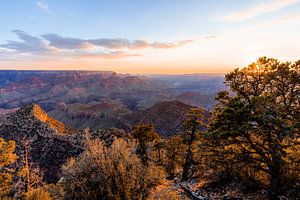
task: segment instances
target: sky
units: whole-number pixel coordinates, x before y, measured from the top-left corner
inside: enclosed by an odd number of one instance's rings
[[[237,67],[241,67],[251,63],[261,56],[273,57],[283,61],[293,61],[300,60],[300,0],[1,0],[0,5],[0,69],[39,70],[96,70],[115,71],[119,73],[148,74],[214,73],[225,73]]]

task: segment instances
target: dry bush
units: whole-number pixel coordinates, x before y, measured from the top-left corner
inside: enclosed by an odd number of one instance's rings
[[[38,188],[40,189],[35,189],[31,191],[26,194],[26,200],[52,200],[51,196],[50,196],[49,192],[42,188]]]
[[[5,141],[4,139],[0,138],[0,198],[3,199],[8,199],[12,189],[13,179],[13,169],[11,168],[12,164],[16,161],[18,157],[17,156],[14,152],[15,150],[15,142],[13,141]]]
[[[148,199],[149,200],[176,200],[183,199],[183,197],[177,192],[173,189],[171,188],[165,188],[159,191],[155,191],[155,193],[151,194]]]
[[[148,197],[152,189],[159,184],[160,180],[165,176],[161,169],[150,163],[146,166],[142,164],[142,163],[135,153],[135,149],[129,144],[123,140],[119,139],[114,142],[111,147],[104,147],[100,141],[91,141],[86,150],[77,158],[70,159],[62,168],[62,172],[64,179],[63,184],[65,195],[65,199],[103,199],[119,200],[133,199],[131,200],[145,199]]]

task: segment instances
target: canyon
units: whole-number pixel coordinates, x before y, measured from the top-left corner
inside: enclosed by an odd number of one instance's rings
[[[108,71],[30,71],[2,70],[0,73],[0,123],[6,119],[9,114],[31,103],[36,103],[52,117],[72,127],[82,130],[87,127],[91,129],[112,128],[117,128],[126,130],[135,123],[146,122],[154,122],[153,116],[158,116],[164,122],[172,122],[178,118],[182,118],[182,114],[176,115],[182,111],[187,109],[187,107],[200,106],[210,110],[214,104],[214,96],[218,91],[226,88],[223,84],[223,75],[212,74],[162,75],[141,75],[119,74]],[[167,128],[158,128],[165,135],[174,133],[179,130],[170,130]],[[164,116],[159,113],[160,110],[171,114]]]

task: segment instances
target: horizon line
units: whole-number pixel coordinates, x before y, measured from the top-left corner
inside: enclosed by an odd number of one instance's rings
[[[171,75],[224,75],[229,72],[202,72],[184,73],[129,73],[131,72],[125,73],[118,72],[111,70],[113,71],[107,70],[85,70],[79,69],[81,70],[71,69],[60,69],[62,70],[56,69],[0,69],[0,71],[15,71],[40,72],[62,72],[99,72],[114,73],[122,75],[127,75],[125,74],[134,75],[147,75],[152,76]]]

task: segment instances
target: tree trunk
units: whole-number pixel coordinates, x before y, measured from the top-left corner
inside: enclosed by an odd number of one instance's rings
[[[182,181],[186,181],[188,178],[188,174],[191,164],[191,158],[192,160],[191,156],[191,152],[189,148],[187,151],[186,159],[183,167],[182,177]]]
[[[171,157],[171,165],[169,167],[169,173],[171,178],[173,179],[174,175],[175,168],[174,170],[175,166],[175,162],[176,154],[174,153]]]
[[[24,145],[25,155],[25,166],[27,170],[26,179],[26,183],[25,188],[26,186],[25,190],[26,192],[30,192],[31,190],[31,186],[30,175],[30,171],[28,159],[28,153],[27,144]]]
[[[279,192],[281,181],[280,167],[270,167],[270,172],[271,178],[270,183],[269,196],[269,200],[278,200],[279,198]]]
[[[192,164],[193,156],[192,152],[191,147],[195,139],[195,136],[196,126],[195,124],[192,128],[191,136],[189,142],[188,140],[187,149],[185,162],[183,166],[182,179],[182,181],[186,181],[188,178],[188,173]]]

